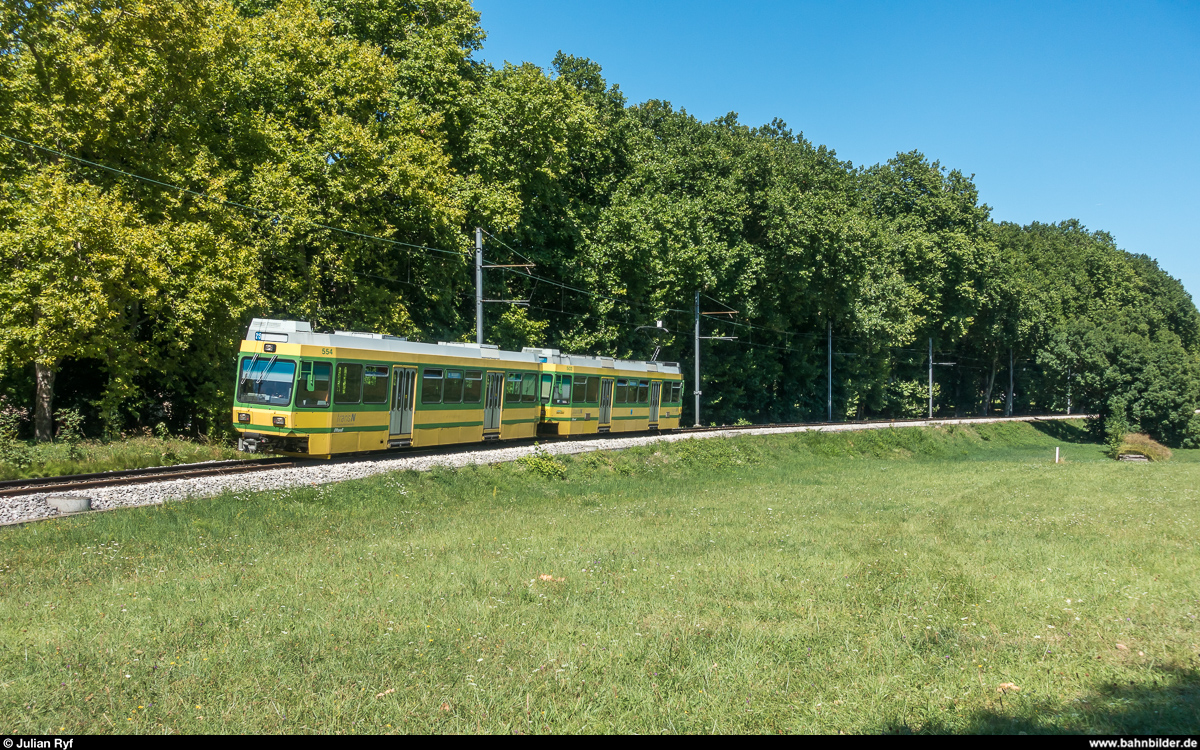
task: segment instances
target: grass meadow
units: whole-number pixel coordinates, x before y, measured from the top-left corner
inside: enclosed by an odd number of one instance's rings
[[[194,441],[181,438],[139,435],[109,442],[88,440],[73,444],[63,441],[51,443],[37,443],[0,437],[0,480],[24,479],[134,469],[250,457],[230,446],[215,442]]]
[[[388,475],[335,485],[190,501],[0,529],[0,712],[6,733],[777,732],[824,733],[1186,733],[1200,727],[1200,547],[1200,451],[1180,450],[1165,464],[1111,462],[1073,423],[992,425],[699,440],[563,459]]]

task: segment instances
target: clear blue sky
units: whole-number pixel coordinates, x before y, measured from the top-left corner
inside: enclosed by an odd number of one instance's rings
[[[815,143],[827,145],[855,165],[881,163],[900,151],[917,150],[949,167],[972,174],[995,219],[1024,223],[1078,218],[1089,228],[1110,231],[1120,247],[1155,258],[1200,301],[1200,2],[1061,3],[721,2],[474,0],[489,38],[478,57],[495,65],[528,61],[547,68],[558,50],[597,61],[610,84],[618,84],[632,103],[661,98],[706,121],[734,110],[746,125],[760,125],[777,116]]]

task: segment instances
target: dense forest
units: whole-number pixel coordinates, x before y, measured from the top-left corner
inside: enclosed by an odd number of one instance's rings
[[[486,36],[468,0],[115,0],[103,2],[3,0],[0,14],[0,394],[27,434],[50,439],[60,407],[82,411],[89,434],[111,436],[164,423],[172,432],[221,436],[228,428],[237,345],[251,316],[310,320],[316,330],[364,330],[434,340],[474,340],[474,226],[483,227],[486,260],[494,265],[537,264],[486,271],[486,297],[529,303],[487,306],[486,339],[505,348],[534,345],[628,357],[679,360],[691,374],[694,294],[701,293],[703,335],[738,337],[702,343],[704,422],[824,420],[831,341],[834,419],[923,415],[931,345],[939,415],[1076,410],[1097,414],[1096,430],[1142,430],[1172,445],[1200,446],[1200,314],[1181,285],[1148,257],[1121,251],[1112,237],[1072,221],[1024,226],[993,222],[970,177],[914,151],[870,167],[854,166],[779,121],[752,128],[730,115],[705,123],[662,100],[631,104],[593,61],[560,53],[548,71],[530,64],[493,67],[475,59]]]

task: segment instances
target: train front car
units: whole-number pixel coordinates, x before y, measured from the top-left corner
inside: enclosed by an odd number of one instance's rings
[[[539,393],[543,410],[539,434],[566,436],[600,433],[669,430],[678,428],[682,405],[682,382],[678,363],[651,362],[562,354],[558,350],[527,348],[522,352],[535,354],[542,365]]]
[[[292,405],[298,367],[301,360],[301,345],[289,341],[301,333],[312,333],[309,324],[300,322],[254,319],[240,348],[232,419],[234,428],[239,432],[238,449],[247,452],[282,452],[307,453],[307,439],[295,433],[295,415]]]

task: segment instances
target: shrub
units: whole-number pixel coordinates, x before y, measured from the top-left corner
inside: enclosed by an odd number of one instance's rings
[[[548,479],[566,479],[566,469],[565,465],[539,445],[535,445],[534,452],[517,459],[517,463],[534,472]]]
[[[1112,413],[1103,423],[1104,441],[1112,458],[1118,458],[1123,444],[1131,431],[1129,426],[1124,417],[1123,410]]]
[[[32,451],[29,445],[20,439],[19,435],[21,423],[27,420],[27,416],[24,410],[9,405],[6,401],[0,400],[0,462],[9,464],[19,470],[32,464]]]
[[[77,409],[60,409],[55,413],[54,417],[58,426],[57,433],[57,438],[68,445],[67,455],[70,460],[77,460],[83,457],[83,452],[80,444],[83,437],[83,416]]]
[[[1147,435],[1140,433],[1127,434],[1117,447],[1115,458],[1123,454],[1134,454],[1144,456],[1152,461],[1165,461],[1171,458],[1172,453],[1168,448],[1157,442]]]

